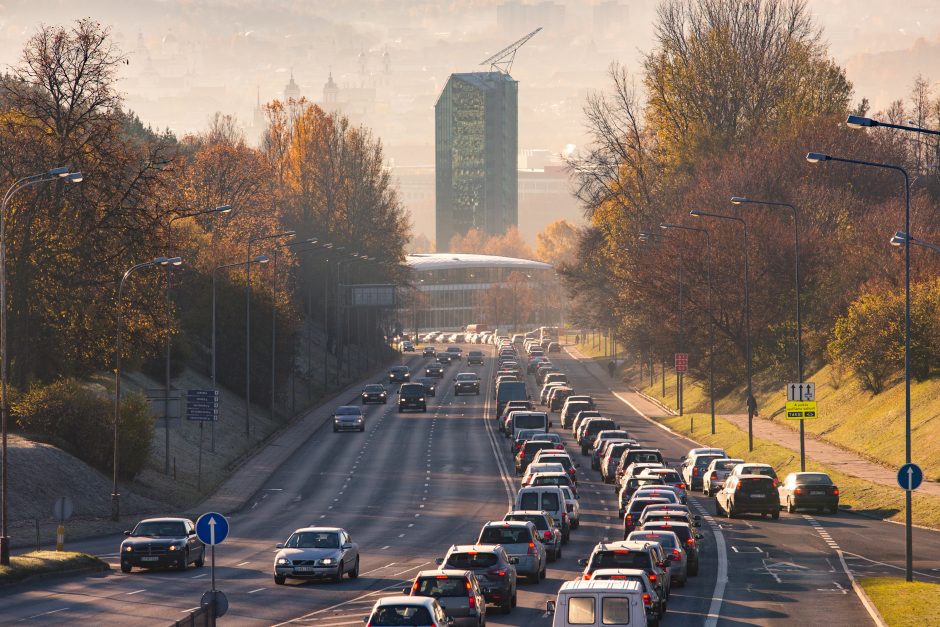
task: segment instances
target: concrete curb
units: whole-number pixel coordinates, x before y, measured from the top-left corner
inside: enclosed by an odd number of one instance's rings
[[[844,558],[843,550],[838,550],[838,555],[842,566],[851,583],[853,589],[857,596],[875,624],[879,627],[887,627],[887,624],[875,605],[862,586],[858,584],[853,574],[849,568]]]
[[[676,411],[670,408],[658,399],[647,394],[635,388],[634,387],[633,392],[637,394],[649,402],[655,405],[660,408],[664,411],[673,416],[678,415]]]
[[[51,580],[70,577],[88,573],[107,572],[111,570],[110,564],[105,563],[96,565],[88,566],[61,571],[53,571],[32,575],[18,581],[5,583],[0,583],[0,589],[5,589],[21,585],[40,581]]]

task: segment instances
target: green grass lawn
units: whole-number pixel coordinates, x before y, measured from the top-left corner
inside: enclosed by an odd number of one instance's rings
[[[35,575],[48,573],[63,572],[84,568],[103,570],[109,570],[109,565],[98,558],[84,553],[47,551],[38,551],[11,557],[9,566],[0,566],[0,584],[9,584],[18,582]]]
[[[940,585],[926,582],[907,582],[901,577],[871,577],[858,580],[881,614],[887,624],[891,627],[921,627],[925,625],[937,624],[938,620],[937,608],[940,604]]]

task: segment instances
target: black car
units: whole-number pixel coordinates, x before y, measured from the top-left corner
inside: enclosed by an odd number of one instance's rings
[[[436,354],[436,350],[434,346],[426,346],[423,348],[422,355],[425,356],[429,356],[434,357]]]
[[[407,409],[413,409],[423,412],[427,411],[425,392],[424,384],[418,383],[408,383],[402,385],[399,391],[399,411],[403,411]]]
[[[484,365],[484,356],[483,352],[479,351],[469,351],[468,355],[467,360],[468,365]]]
[[[716,509],[718,515],[724,514],[731,518],[747,513],[757,513],[763,516],[769,515],[774,519],[778,519],[781,507],[777,490],[774,479],[764,475],[732,475],[726,482],[724,486],[716,495]]]
[[[457,396],[463,393],[472,393],[478,395],[480,394],[480,378],[474,373],[459,373],[454,380],[454,395]]]
[[[444,369],[442,365],[438,363],[429,363],[425,369],[425,373],[427,377],[443,378],[444,373]]]
[[[425,386],[426,396],[432,397],[436,396],[437,381],[433,378],[429,377],[421,377],[416,381]]]
[[[388,378],[390,383],[399,382],[408,382],[410,379],[410,370],[405,366],[394,366],[389,369]]]
[[[133,567],[149,568],[160,567],[173,567],[184,571],[191,562],[197,567],[203,567],[205,559],[205,545],[197,538],[194,523],[186,518],[153,518],[140,521],[133,530],[123,532],[127,537],[120,545],[121,572],[130,573]]]
[[[799,472],[789,474],[778,489],[778,499],[781,506],[786,508],[788,512],[792,513],[799,509],[814,509],[820,512],[828,511],[834,514],[838,511],[839,495],[839,490],[827,474],[818,472]]]
[[[438,352],[436,358],[438,362],[443,365],[449,365],[454,358],[450,353],[446,352]]]
[[[387,390],[380,384],[369,384],[364,387],[361,396],[361,400],[362,404],[376,403],[387,404]]]

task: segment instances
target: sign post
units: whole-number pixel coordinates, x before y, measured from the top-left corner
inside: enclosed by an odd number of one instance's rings
[[[921,484],[923,480],[923,473],[918,465],[911,463],[907,463],[900,467],[897,477],[899,486],[906,491],[910,492],[917,489]]]
[[[57,498],[54,504],[53,513],[58,523],[56,537],[56,551],[64,551],[64,522],[69,519],[73,512],[73,503],[69,496],[63,496]]]
[[[211,590],[204,594],[201,601],[202,607],[214,601],[216,610],[216,617],[220,617],[227,611],[228,603],[226,596],[220,591],[216,590],[215,577],[215,546],[222,543],[226,539],[229,532],[229,525],[227,519],[219,513],[209,512],[200,516],[196,522],[196,535],[206,545],[211,547],[210,567],[211,579]]]

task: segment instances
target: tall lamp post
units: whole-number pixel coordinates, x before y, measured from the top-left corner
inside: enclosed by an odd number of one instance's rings
[[[164,474],[169,475],[170,469],[169,405],[171,388],[171,346],[172,342],[169,315],[171,302],[170,293],[170,272],[171,266],[167,266],[166,279],[166,315],[165,372],[164,417],[165,439],[165,465]],[[172,224],[177,221],[202,215],[230,213],[233,207],[229,205],[223,205],[212,208],[196,211],[175,216],[167,222],[167,238],[168,244],[172,231]]]
[[[682,308],[683,296],[683,283],[682,272],[683,260],[682,247],[677,247],[678,266],[677,271],[678,293],[677,321],[678,341],[678,353],[682,353],[684,348],[684,336]],[[684,373],[677,372],[677,407],[680,417],[684,415],[684,401],[683,397],[684,389]],[[649,241],[653,239],[677,239],[673,237],[650,231],[640,231],[640,241]],[[689,429],[694,430],[694,423]]]
[[[68,167],[57,167],[42,173],[20,178],[14,182],[6,192],[0,204],[0,430],[2,430],[2,454],[0,473],[0,511],[0,565],[10,565],[10,545],[8,531],[8,456],[7,451],[8,429],[7,385],[8,381],[7,321],[6,310],[6,216],[8,203],[17,192],[29,187],[62,179],[79,184],[83,179],[81,172],[70,172]]]
[[[259,255],[247,262],[243,261],[222,265],[213,269],[212,276],[212,306],[211,329],[211,379],[214,392],[217,388],[216,371],[216,295],[217,273],[220,270],[257,263],[264,264],[268,262],[268,257],[264,255]],[[210,428],[210,451],[215,452],[214,429],[214,420]]]
[[[749,284],[748,241],[748,231],[746,221],[740,217],[705,212],[698,210],[691,210],[690,215],[694,217],[706,217],[737,222],[742,225],[744,236],[744,280],[745,316],[746,364],[747,396],[746,400],[748,416],[748,441],[749,451],[753,451],[753,417],[756,404],[752,391],[752,359],[750,327]]]
[[[296,232],[291,230],[278,233],[252,237],[248,239],[246,262],[246,360],[245,376],[246,378],[245,385],[245,417],[246,439],[250,437],[250,370],[250,341],[251,337],[250,332],[251,276],[251,264],[249,263],[251,259],[251,247],[254,242],[293,236]]]
[[[903,238],[905,253],[904,271],[905,275],[905,356],[904,360],[905,382],[905,459],[907,464],[911,464],[911,389],[910,354],[911,350],[910,333],[910,249],[912,237]],[[820,153],[810,152],[805,158],[811,163],[832,161],[890,170],[900,173],[904,181],[905,216],[903,234],[910,235],[910,180],[907,171],[899,165],[843,158]],[[906,558],[906,578],[909,582],[913,580],[912,553],[912,490],[905,490],[906,502],[905,530]]]
[[[317,244],[317,238],[310,238],[305,240],[293,241],[277,245],[273,248],[272,281],[272,317],[271,340],[271,387],[270,416],[272,423],[275,421],[275,402],[276,380],[276,332],[277,310],[277,296],[278,292],[277,273],[278,251],[282,248],[291,248],[305,244]]]
[[[737,196],[731,198],[732,204],[738,205],[747,204],[760,205],[775,208],[788,208],[793,215],[795,255],[795,266],[794,270],[796,297],[796,343],[798,384],[802,384],[804,380],[804,374],[802,348],[801,312],[800,254],[799,223],[799,212],[795,206],[788,203],[773,201],[756,200]],[[800,428],[800,457],[801,471],[805,472],[805,421],[801,419],[799,424]]]
[[[115,399],[113,433],[113,482],[111,498],[112,508],[111,519],[117,521],[120,517],[120,496],[118,490],[119,449],[119,439],[118,439],[121,411],[121,348],[123,313],[123,291],[126,280],[136,271],[144,268],[158,266],[178,266],[182,264],[181,258],[158,257],[152,260],[134,265],[125,272],[120,280],[117,298],[117,326],[115,344]]]
[[[710,234],[707,229],[670,223],[660,223],[659,227],[663,229],[675,229],[703,233],[706,241],[707,260],[706,267],[708,297],[707,301],[710,323],[709,380],[709,389],[711,420],[711,433],[715,434],[715,409],[714,376],[715,330],[715,321],[713,307],[713,292],[711,268],[712,264],[712,256]]]

